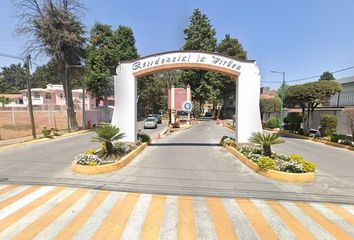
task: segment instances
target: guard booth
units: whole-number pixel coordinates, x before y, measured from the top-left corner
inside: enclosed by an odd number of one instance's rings
[[[173,84],[170,89],[168,91],[168,108],[170,116],[170,124],[173,125],[191,125],[191,112],[193,108],[191,93],[191,90],[189,85],[187,85],[187,88],[176,88]]]

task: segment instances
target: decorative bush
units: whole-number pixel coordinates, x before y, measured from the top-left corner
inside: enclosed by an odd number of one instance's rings
[[[324,114],[320,116],[320,121],[321,129],[320,129],[322,136],[328,136],[332,133],[336,131],[337,123],[338,121],[336,116],[331,114]]]
[[[258,159],[257,163],[261,169],[274,169],[272,170],[276,169],[276,163],[272,158],[264,156],[263,156]]]
[[[274,117],[272,117],[268,119],[266,123],[266,126],[269,128],[278,128],[279,126],[279,122],[278,118]]]
[[[51,134],[51,129],[47,129],[47,127],[44,127],[42,131],[42,135],[43,133],[44,137],[49,138]]]
[[[333,142],[338,143],[340,139],[341,140],[345,140],[346,139],[346,135],[342,134],[339,134],[334,132],[330,134],[330,141]]]
[[[119,128],[116,127],[111,125],[104,125],[96,129],[96,132],[97,136],[92,138],[92,141],[100,142],[102,151],[102,146],[104,143],[105,150],[104,155],[109,156],[114,154],[113,142],[118,140],[124,137],[125,134],[120,132]]]
[[[137,148],[137,146],[133,144],[119,142],[114,145],[114,153],[117,155],[124,155],[128,153]]]
[[[286,172],[295,173],[299,173],[314,172],[316,169],[316,165],[303,159],[303,156],[298,154],[294,154],[287,156],[288,155],[273,152],[271,158],[265,156],[261,154],[262,150],[258,148],[249,146],[241,146],[236,149],[246,157],[259,165],[263,169],[272,169],[281,171]]]
[[[229,139],[226,141],[226,145],[231,146],[235,146],[235,141],[231,139]]]
[[[79,154],[76,158],[77,164],[84,165],[90,165],[90,162],[96,162],[96,165],[99,165],[103,163],[102,159],[100,159],[97,155],[87,154]],[[94,163],[91,163],[91,167],[92,165]]]
[[[253,132],[249,140],[251,143],[258,144],[262,145],[263,149],[263,154],[266,156],[271,157],[272,152],[271,151],[271,145],[282,143],[285,142],[277,138],[281,137],[280,136],[280,134],[266,134],[259,132]]]
[[[57,128],[51,128],[51,133],[52,131],[53,136],[60,136],[59,131]]]
[[[298,131],[300,127],[303,117],[301,113],[291,112],[287,114],[286,121],[283,122],[287,122],[288,126],[288,130],[293,131]]]
[[[85,152],[85,154],[90,155],[96,154],[96,149],[87,149]]]
[[[145,142],[149,142],[151,139],[149,135],[142,133],[138,133],[137,137],[139,141],[145,143]]]

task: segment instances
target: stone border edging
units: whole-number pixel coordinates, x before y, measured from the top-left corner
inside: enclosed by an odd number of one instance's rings
[[[72,171],[76,173],[85,174],[89,175],[96,174],[106,173],[121,169],[125,166],[131,161],[143,150],[149,145],[145,142],[132,151],[122,158],[117,162],[110,164],[94,166],[80,165],[76,163],[78,161],[74,160],[71,167]]]
[[[280,131],[281,135],[288,136],[300,139],[310,140],[311,141],[320,143],[335,147],[341,148],[349,150],[354,151],[354,147],[348,145],[342,144],[337,143],[328,141],[326,140],[318,139],[310,137],[297,134],[283,131]]]
[[[315,176],[315,172],[303,173],[292,173],[284,172],[273,170],[263,170],[255,163],[251,160],[250,160],[234,148],[230,146],[226,145],[224,147],[228,152],[232,154],[246,165],[251,169],[257,173],[263,176],[278,180],[290,182],[309,182],[314,180]]]

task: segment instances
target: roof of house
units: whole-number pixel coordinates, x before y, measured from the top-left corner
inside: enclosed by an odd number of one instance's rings
[[[22,98],[22,94],[0,94],[0,96],[9,97],[7,98],[13,99],[18,98]]]
[[[350,83],[354,83],[354,76],[350,76],[352,77],[340,78],[342,79],[337,79],[338,82],[342,84]]]

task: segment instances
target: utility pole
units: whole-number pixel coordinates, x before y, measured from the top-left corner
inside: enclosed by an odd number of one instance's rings
[[[28,94],[28,105],[30,118],[32,131],[32,135],[35,140],[36,138],[36,131],[34,118],[32,102],[31,90],[30,75],[30,64],[31,56],[29,55],[28,54],[24,60],[26,69],[26,78]]]

